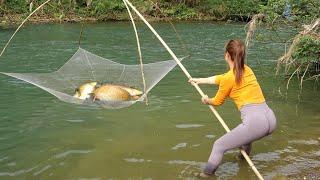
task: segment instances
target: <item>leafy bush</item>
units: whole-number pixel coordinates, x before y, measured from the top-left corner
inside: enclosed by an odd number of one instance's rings
[[[171,17],[175,17],[179,19],[188,19],[196,17],[197,13],[194,9],[188,7],[184,4],[178,4],[180,5],[170,7],[165,10],[164,11],[165,15]]]
[[[224,20],[236,17],[247,17],[260,12],[265,13],[268,22],[272,22],[276,19],[283,19],[281,17],[286,7],[286,2],[290,3],[292,20],[307,22],[316,17],[319,17],[320,7],[320,0],[132,0],[132,3],[145,15],[160,17],[167,16],[179,19],[197,19],[203,17],[211,17],[211,19],[219,19]],[[87,7],[87,0],[52,0],[50,3],[50,7],[46,7],[43,12],[49,16],[58,17],[57,12],[58,14],[73,15],[90,16],[98,18],[102,16],[108,18],[108,15],[112,14],[113,19],[126,13],[125,6],[121,0],[92,0],[91,5]],[[5,0],[4,4],[0,4],[5,13],[24,14],[29,14],[29,4],[30,0]],[[46,0],[34,0],[34,8],[44,2]]]
[[[112,11],[118,12],[124,10],[126,8],[122,0],[102,0],[98,1],[93,1],[92,4],[92,14],[99,15],[103,15],[107,13],[111,13],[109,12]]]
[[[314,19],[315,19],[320,16],[319,11],[320,13],[320,1],[318,0],[269,0],[267,4],[263,5],[260,5],[260,12],[266,14],[267,22],[271,23],[272,22],[281,17],[283,17],[283,14],[286,8],[289,8],[291,12],[288,19],[290,21],[297,21],[302,23],[309,22]]]
[[[280,58],[278,62],[278,72],[283,65],[285,69],[285,75],[289,77],[287,84],[287,88],[292,77],[296,74],[300,82],[300,88],[302,88],[302,84],[304,80],[309,79],[316,79],[320,78],[320,41],[319,34],[317,34],[317,30],[310,32],[306,32],[308,34],[300,33],[295,36],[294,40],[289,49],[285,54],[285,55]],[[316,21],[314,24],[318,23]]]
[[[315,37],[311,35],[306,35],[302,37],[301,37],[298,44],[297,43],[296,49],[292,56],[293,56],[293,60],[294,59],[300,63],[316,62],[320,63],[320,39]]]
[[[286,3],[287,0],[269,0],[267,4],[265,5],[260,5],[260,12],[266,15],[266,18],[267,22],[271,23],[272,22],[276,19],[282,16],[282,14],[284,11]]]
[[[229,1],[221,0],[203,0],[205,1],[201,1],[199,8],[201,12],[207,14],[211,15],[220,19],[225,19],[230,17],[231,16],[249,16],[255,14],[259,11],[259,4],[262,4],[263,2],[259,0],[227,0]]]
[[[15,13],[19,13],[19,14],[28,12],[29,6],[28,7],[29,3],[25,0],[10,0],[5,2],[5,7],[11,11],[13,11]]]

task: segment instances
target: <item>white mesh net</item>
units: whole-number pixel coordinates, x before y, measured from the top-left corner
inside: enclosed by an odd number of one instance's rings
[[[172,60],[157,62],[156,63],[144,64],[144,72],[146,87],[146,91],[137,100],[123,101],[92,101],[92,99],[83,100],[73,97],[76,88],[85,83],[92,82],[98,82],[103,84],[108,83],[127,86],[143,91],[144,87],[141,72],[140,65],[127,65],[118,63],[98,56],[80,48],[59,70],[49,73],[7,73],[1,72],[1,73],[30,83],[50,93],[65,102],[95,106],[112,109],[128,107],[138,101],[142,101],[146,98],[146,94],[168,73],[177,65],[176,61]]]

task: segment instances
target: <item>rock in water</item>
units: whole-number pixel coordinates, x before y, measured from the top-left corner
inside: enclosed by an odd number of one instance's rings
[[[87,83],[80,86],[75,91],[75,95],[72,97],[78,98],[84,100],[88,98],[90,98],[91,95],[95,89],[95,88],[97,84],[97,82],[89,82],[91,83]]]
[[[130,93],[120,87],[116,85],[104,85],[98,88],[93,92],[94,96],[94,100],[111,101],[127,101],[131,100],[131,96]]]

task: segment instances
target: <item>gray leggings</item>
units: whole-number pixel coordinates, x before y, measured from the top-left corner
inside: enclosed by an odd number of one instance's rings
[[[251,150],[251,144],[252,142],[270,134],[275,130],[276,126],[276,118],[273,112],[265,102],[260,104],[252,104],[244,105],[240,110],[241,114],[242,124],[238,125],[238,126],[215,141],[214,145],[207,164],[205,165],[204,173],[209,174],[213,174],[221,162],[224,153],[229,150],[236,148],[241,147],[249,154]]]

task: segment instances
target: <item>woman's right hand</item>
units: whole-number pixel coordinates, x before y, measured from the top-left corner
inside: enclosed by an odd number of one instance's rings
[[[206,95],[204,95],[201,99],[202,103],[206,105],[210,105],[211,103],[211,99]]]
[[[192,84],[192,83],[199,84],[200,82],[200,78],[191,78],[187,81]]]
[[[215,82],[216,76],[211,76],[213,77],[201,78],[190,78],[188,82],[192,84],[215,84]]]

